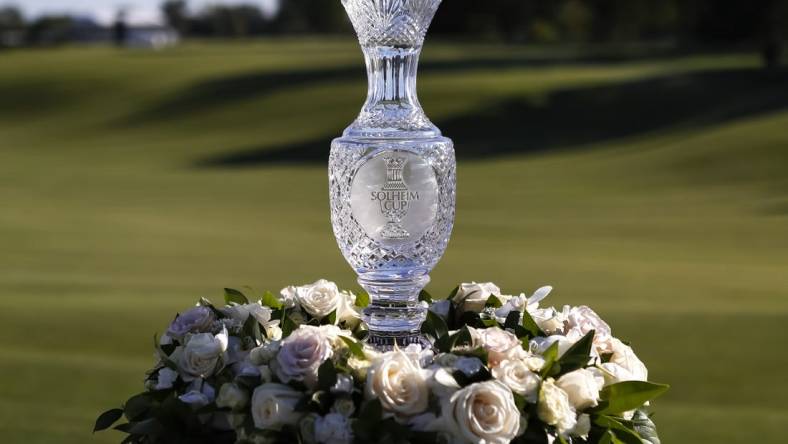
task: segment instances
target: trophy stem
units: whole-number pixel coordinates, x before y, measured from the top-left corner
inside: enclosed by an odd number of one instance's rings
[[[418,297],[422,289],[426,286],[430,279],[426,274],[414,276],[401,276],[381,275],[377,273],[370,273],[359,276],[358,283],[370,294],[370,305],[363,311],[363,319],[369,330],[368,343],[379,349],[389,349],[395,346],[406,346],[410,344],[426,344],[420,332],[421,325],[426,317],[427,307],[420,303]]]

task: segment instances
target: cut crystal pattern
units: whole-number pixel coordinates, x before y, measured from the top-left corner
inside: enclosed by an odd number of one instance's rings
[[[364,319],[370,331],[369,342],[379,348],[422,342],[419,331],[427,310],[418,301],[418,294],[429,281],[428,274],[441,258],[448,244],[455,216],[456,163],[452,140],[444,137],[425,115],[416,95],[416,75],[421,46],[430,23],[441,0],[341,0],[358,34],[365,57],[369,80],[368,97],[357,119],[346,129],[342,137],[333,141],[329,161],[331,216],[334,233],[344,257],[359,275],[359,283],[370,293],[371,305],[364,310]]]

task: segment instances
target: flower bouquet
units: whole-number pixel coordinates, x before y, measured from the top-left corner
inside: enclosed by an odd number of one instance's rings
[[[494,284],[461,284],[445,300],[435,300],[424,291],[419,299],[430,308],[421,332],[435,345],[426,349],[416,344],[383,352],[367,345],[358,310],[369,304],[369,295],[340,291],[334,283],[322,280],[311,285],[284,288],[278,296],[268,292],[249,300],[254,291],[225,290],[225,305],[220,307],[203,298],[197,306],[178,315],[161,337],[155,340],[156,364],[147,374],[144,392],[129,398],[122,407],[102,413],[95,424],[96,431],[112,427],[127,434],[122,443],[310,443],[333,444],[366,443],[549,443],[660,444],[654,425],[644,407],[668,388],[664,385],[647,382],[648,371],[629,346],[612,335],[610,327],[589,307],[542,308],[540,304],[552,287],[539,288],[533,295],[505,296]]]

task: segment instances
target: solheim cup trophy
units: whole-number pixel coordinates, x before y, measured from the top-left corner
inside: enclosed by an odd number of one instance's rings
[[[363,319],[369,330],[368,343],[382,349],[422,342],[420,328],[428,310],[418,301],[418,295],[429,281],[429,274],[444,253],[452,230],[455,212],[456,165],[453,143],[425,116],[416,94],[416,78],[418,62],[426,32],[442,0],[341,0],[357,33],[365,58],[369,82],[368,97],[358,117],[332,145],[329,163],[331,214],[333,230],[343,255],[359,275],[358,282],[369,293],[371,304],[364,310]]]

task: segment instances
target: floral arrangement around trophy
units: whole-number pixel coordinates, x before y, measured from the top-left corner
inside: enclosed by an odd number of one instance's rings
[[[127,434],[122,443],[425,443],[618,443],[659,444],[655,427],[644,407],[668,388],[664,385],[647,382],[648,371],[629,346],[612,335],[610,327],[589,307],[540,308],[540,303],[552,290],[543,286],[532,295],[506,296],[493,284],[461,284],[446,300],[435,300],[424,291],[419,298],[429,311],[421,332],[435,345],[432,349],[414,345],[383,352],[364,343],[367,331],[360,319],[360,310],[369,304],[369,295],[340,291],[334,283],[322,280],[311,285],[284,288],[278,296],[268,292],[253,303],[241,290],[225,289],[225,307],[217,307],[204,298],[195,307],[178,315],[160,339],[155,340],[157,363],[147,374],[145,391],[129,399],[123,407],[102,413],[95,424],[96,431],[110,428],[124,417],[126,421],[113,427]]]

